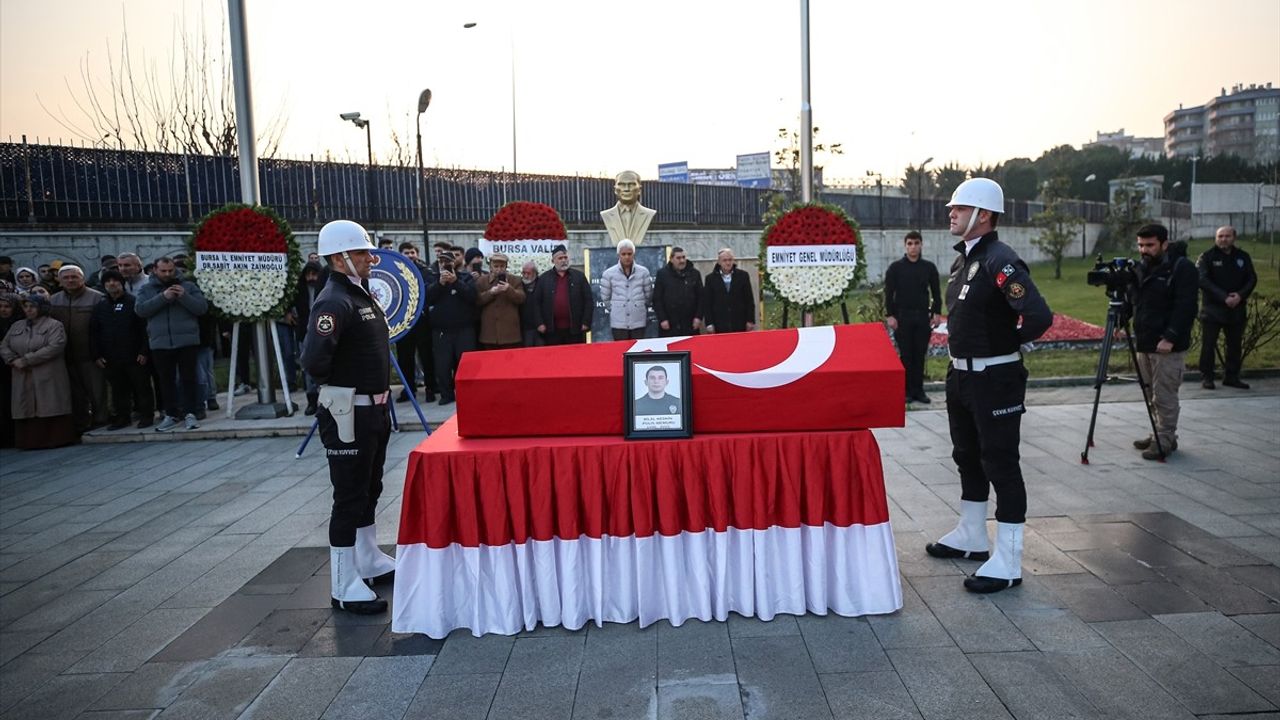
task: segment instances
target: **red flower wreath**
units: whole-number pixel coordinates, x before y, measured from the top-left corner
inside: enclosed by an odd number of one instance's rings
[[[286,255],[286,274],[283,280],[283,292],[278,303],[261,317],[268,318],[281,318],[291,303],[302,265],[301,253],[297,242],[287,222],[273,210],[264,206],[250,206],[238,203],[231,203],[209,213],[198,223],[189,240],[189,251],[194,256],[199,252],[277,253]],[[243,317],[221,311],[215,304],[216,315],[237,321],[253,321],[261,318]],[[197,269],[194,276],[198,283],[200,274]]]
[[[554,208],[546,204],[522,201],[515,201],[503,206],[491,219],[486,227],[484,237],[490,241],[536,240],[563,240],[567,238],[566,226]]]
[[[820,203],[796,204],[772,222],[762,233],[760,245],[760,263],[764,269],[763,287],[786,302],[787,295],[773,283],[767,263],[768,246],[824,245],[860,245],[857,224],[838,206]],[[865,279],[866,271],[865,255],[859,250],[860,260],[843,291],[839,295],[812,305],[801,305],[802,309],[811,310],[835,303],[848,292],[859,285]]]

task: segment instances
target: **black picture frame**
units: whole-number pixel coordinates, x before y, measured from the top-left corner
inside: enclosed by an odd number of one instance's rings
[[[624,436],[626,440],[691,438],[693,434],[691,360],[689,351],[627,353],[623,355]],[[666,378],[660,389],[665,399],[654,399],[647,378],[653,368],[661,368]],[[658,375],[655,371],[653,378],[656,386]]]

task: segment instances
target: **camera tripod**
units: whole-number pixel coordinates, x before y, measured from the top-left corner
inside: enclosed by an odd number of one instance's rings
[[[1164,452],[1157,431],[1147,383],[1143,377],[1141,368],[1137,361],[1137,353],[1130,325],[1131,306],[1125,301],[1108,292],[1109,302],[1103,341],[1095,374],[1095,392],[1085,449],[1081,452],[1081,464],[1089,464],[1089,449],[1094,447],[1094,435],[1102,386],[1107,382],[1109,361],[1117,328],[1124,329],[1131,362],[1134,368],[1152,430],[1152,439],[1163,461]]]

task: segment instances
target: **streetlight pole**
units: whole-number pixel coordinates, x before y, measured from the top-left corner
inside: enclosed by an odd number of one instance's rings
[[[800,0],[801,24],[801,98],[800,127],[801,202],[807,203],[812,201],[813,185],[813,157],[812,112],[810,93],[809,13],[809,0]]]
[[[370,121],[362,118],[360,112],[341,113],[339,118],[352,122],[357,128],[365,130],[368,156],[368,163],[366,177],[366,182],[370,216],[370,230],[377,231],[377,206],[374,189],[373,163]]]
[[[1194,195],[1196,183],[1196,177],[1197,163],[1200,158],[1198,155],[1191,158],[1191,185],[1189,189],[1190,202],[1191,206],[1191,227],[1190,231],[1193,235],[1196,229],[1195,225],[1194,206]]]
[[[917,172],[917,203],[915,223],[915,230],[920,231],[920,220],[923,213],[921,213],[923,201],[922,188],[923,176],[927,165],[935,159],[931,156],[921,164]]]
[[[418,105],[418,112],[416,118],[417,142],[418,183],[422,228],[423,253],[430,253],[426,194],[423,161],[421,119],[428,107],[432,98],[431,89],[425,89],[419,94]]]
[[[1085,201],[1081,199],[1082,217],[1084,221],[1082,224],[1082,242],[1081,255],[1082,259],[1087,258],[1087,231],[1088,219],[1083,210]],[[1096,180],[1096,174],[1091,173],[1083,179],[1085,184]]]
[[[1177,241],[1178,235],[1178,213],[1176,205],[1169,206],[1173,228],[1172,238]],[[1176,200],[1172,197],[1175,195],[1174,191],[1183,185],[1181,181],[1175,181],[1170,188],[1170,201],[1176,203]]]

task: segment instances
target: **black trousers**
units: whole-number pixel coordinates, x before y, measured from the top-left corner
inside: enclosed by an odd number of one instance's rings
[[[927,313],[903,313],[897,317],[898,328],[893,333],[905,371],[905,391],[908,398],[918,397],[924,395],[923,385],[926,355],[932,330]]]
[[[647,328],[642,327],[633,329],[611,328],[612,340],[617,341],[632,339],[644,339]]]
[[[1224,380],[1239,380],[1242,363],[1242,340],[1246,322],[1225,324],[1203,319],[1201,321],[1202,332],[1199,368],[1204,379],[1213,379],[1216,363],[1216,349],[1220,333],[1225,329],[1225,351]]]
[[[679,325],[673,321],[669,321],[670,329],[664,330],[659,327],[659,337],[670,337],[700,335],[700,330],[693,330],[691,321],[686,321]]]
[[[326,452],[333,489],[333,504],[329,529],[329,544],[334,547],[354,547],[357,529],[374,524],[377,503],[383,488],[382,477],[390,431],[390,420],[387,404],[354,407],[354,443],[344,443],[339,439],[336,423],[327,409],[321,407],[317,413],[320,437]]]
[[[112,420],[119,422],[128,422],[134,409],[144,417],[154,416],[155,409],[149,373],[146,367],[138,364],[134,361],[116,361],[108,360],[104,372],[111,394],[112,410],[111,414]]]
[[[1020,420],[1025,411],[1024,404],[1027,372],[1021,361],[988,367],[982,372],[964,371],[949,367],[946,382],[947,411],[955,461],[961,478],[962,500],[983,502],[988,499],[990,488],[994,487],[997,500],[996,521],[1007,523],[1024,523],[1027,503],[1025,488],[1019,464]]]
[[[415,358],[422,366],[424,378],[424,386],[427,394],[433,394],[438,391],[434,365],[432,334],[431,329],[424,320],[420,320],[411,330],[396,343],[396,360],[408,384],[406,388],[410,393],[417,392]]]
[[[556,345],[579,344],[585,343],[585,333],[574,333],[569,329],[551,329],[542,335],[543,340],[545,345],[550,346]]]
[[[432,351],[434,355],[436,382],[441,398],[446,401],[453,401],[455,397],[455,388],[454,377],[463,353],[476,350],[476,336],[474,328],[467,327],[458,329],[442,330],[432,329]]]
[[[197,368],[200,347],[195,345],[174,349],[152,349],[152,360],[163,388],[164,413],[170,417],[181,418],[186,414],[194,414],[203,408],[203,402],[200,397],[201,386]]]

